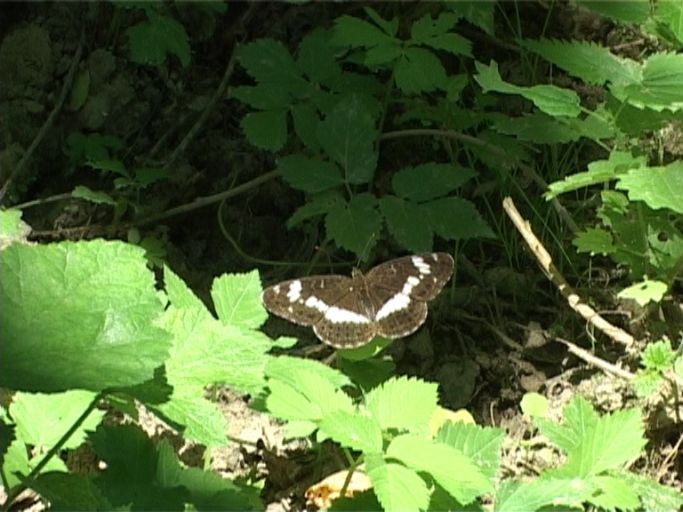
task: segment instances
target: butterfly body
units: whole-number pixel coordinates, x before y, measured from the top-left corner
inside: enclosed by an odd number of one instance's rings
[[[436,297],[452,274],[453,260],[448,253],[430,253],[399,258],[377,265],[365,274],[354,268],[351,277],[339,275],[323,275],[303,277],[282,282],[266,289],[263,294],[263,302],[269,311],[294,323],[312,327],[317,337],[325,343],[337,348],[353,348],[366,344],[376,336],[391,338],[403,337],[413,333],[424,323],[427,315],[427,302]]]

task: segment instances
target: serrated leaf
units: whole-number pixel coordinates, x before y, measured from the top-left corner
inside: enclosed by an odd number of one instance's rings
[[[266,374],[269,378],[278,380],[286,383],[294,387],[298,386],[297,375],[302,372],[309,373],[315,373],[327,381],[336,388],[340,388],[344,386],[348,386],[352,384],[348,377],[338,370],[314,360],[304,359],[303,358],[281,355],[276,358],[269,359],[266,369]]]
[[[22,221],[23,210],[13,209],[7,209],[9,210],[0,209],[0,250],[12,242],[22,240],[30,233],[31,229],[29,225]]]
[[[628,287],[621,290],[617,295],[618,298],[627,299],[633,299],[642,307],[651,302],[660,303],[668,290],[667,284],[661,281],[645,279],[644,281],[636,283]]]
[[[683,44],[683,4],[676,0],[664,0],[656,3],[655,8],[655,17],[657,21],[667,26],[675,38],[679,43]]]
[[[329,45],[330,31],[318,28],[308,33],[301,41],[298,48],[297,65],[300,70],[313,82],[323,83],[332,80],[341,75],[342,70],[335,57],[335,53]]]
[[[240,63],[257,82],[284,89],[296,94],[309,85],[302,76],[293,58],[285,46],[280,42],[272,39],[262,38],[250,43],[239,46],[238,55]]]
[[[152,324],[163,309],[155,288],[154,277],[147,267],[143,250],[125,243],[96,240],[89,242],[65,242],[57,244],[29,246],[14,244],[0,253],[0,273],[3,277],[0,283],[0,323],[3,327],[2,338],[2,370],[0,374],[0,385],[17,390],[56,392],[76,388],[98,391],[108,388],[135,385],[153,377],[154,368],[162,364],[169,351],[169,334]]]
[[[398,196],[418,202],[443,196],[458,188],[477,174],[472,169],[446,164],[442,164],[431,162],[412,167],[405,167],[394,174],[392,178],[392,187]]]
[[[278,169],[287,183],[294,188],[311,193],[318,193],[343,184],[344,180],[338,167],[332,163],[310,158],[301,154],[292,154],[278,159]]]
[[[399,21],[398,17],[394,16],[390,22],[381,17],[372,7],[366,6],[363,9],[369,18],[387,34],[391,36],[395,36],[397,34],[399,26]]]
[[[396,43],[376,46],[369,49],[366,51],[364,62],[366,66],[371,67],[386,65],[393,62],[401,56],[404,50],[401,44],[397,41]]]
[[[570,479],[544,477],[530,482],[507,481],[499,489],[495,512],[526,512],[530,510],[542,510],[544,506],[567,507],[583,510],[582,504],[590,497],[595,487],[578,478]]]
[[[471,459],[488,479],[493,480],[499,470],[502,446],[505,439],[505,433],[502,429],[489,427],[482,427],[475,424],[462,422],[448,422],[440,429],[434,441],[439,443],[443,443],[458,450]]]
[[[80,164],[85,161],[89,161],[108,160],[112,158],[110,151],[114,152],[120,150],[124,147],[123,141],[117,137],[111,136],[105,136],[98,134],[91,134],[85,135],[79,132],[72,132],[67,136],[65,152],[68,156],[71,162],[75,164]]]
[[[226,325],[232,325],[247,329],[256,329],[264,323],[268,316],[261,300],[262,285],[257,269],[248,273],[238,274],[225,274],[214,280],[211,290],[211,296],[219,319]]]
[[[391,442],[385,456],[397,459],[413,469],[429,473],[443,488],[463,505],[471,503],[477,496],[493,490],[493,485],[472,461],[469,457],[464,456],[461,451],[443,443],[435,442],[410,434],[396,436]]]
[[[608,82],[626,84],[637,81],[637,66],[635,62],[620,58],[610,52],[609,48],[587,41],[567,41],[543,39],[539,40],[526,40],[519,41],[521,46],[535,53],[574,76],[594,85],[602,85]]]
[[[478,0],[465,0],[456,2],[447,2],[446,7],[465,19],[472,24],[478,27],[490,36],[494,37],[494,16],[495,4],[488,2],[482,2]]]
[[[660,484],[649,477],[636,474],[631,472],[621,471],[618,476],[636,491],[641,501],[642,510],[679,510],[683,505],[683,495],[679,490]]]
[[[146,10],[148,21],[139,23],[127,30],[130,42],[130,53],[132,61],[139,64],[148,64],[158,66],[163,65],[167,54],[175,55],[180,61],[184,68],[190,63],[190,47],[187,33],[182,25],[172,18],[158,13],[153,10]]]
[[[657,370],[662,372],[666,370],[673,364],[676,357],[676,352],[672,349],[670,341],[666,340],[661,340],[657,342],[648,344],[643,351],[642,356],[642,362],[645,368],[650,369]]]
[[[80,198],[92,202],[96,204],[104,204],[115,205],[116,203],[109,194],[99,191],[94,191],[85,186],[79,185],[74,188],[71,195],[75,198]]]
[[[278,84],[264,83],[260,83],[255,86],[242,86],[236,87],[230,90],[230,96],[256,109],[269,111],[287,109],[292,102],[292,97],[288,90]]]
[[[316,153],[320,151],[320,144],[317,138],[317,129],[320,118],[315,108],[310,105],[304,104],[294,105],[290,110],[292,115],[294,130],[305,146],[311,151]]]
[[[630,201],[643,201],[652,209],[666,208],[683,215],[683,202],[681,198],[683,194],[683,161],[675,161],[667,166],[633,169],[620,177],[616,188],[627,191]]]
[[[337,190],[329,190],[317,195],[294,212],[287,222],[287,227],[290,229],[298,225],[302,222],[313,217],[325,214],[331,211],[336,207],[345,203],[344,196]]]
[[[366,394],[365,401],[366,406],[372,415],[379,423],[383,429],[393,428],[419,432],[427,432],[430,419],[437,407],[437,384],[425,382],[417,379],[398,377],[389,380]]]
[[[331,42],[336,45],[340,46],[361,47],[370,48],[378,45],[391,44],[396,40],[370,23],[361,19],[345,15],[336,19]]]
[[[165,289],[169,300],[175,307],[183,309],[192,309],[196,311],[203,312],[204,319],[213,319],[204,304],[193,292],[181,278],[168,267],[164,267],[164,279]]]
[[[394,69],[394,74],[397,86],[406,94],[415,94],[432,91],[436,89],[444,88],[446,84],[446,73],[444,68],[439,59],[430,51],[422,48],[410,47],[405,50],[400,58],[396,63]]]
[[[601,254],[605,255],[613,253],[616,250],[611,233],[605,229],[599,228],[589,228],[577,234],[572,243],[577,249],[578,253],[588,252],[592,255],[597,254]]]
[[[494,234],[470,201],[456,197],[446,197],[419,205],[435,233],[444,238],[458,240],[479,237],[493,238]]]
[[[379,453],[382,449],[382,431],[378,423],[372,418],[353,412],[338,410],[325,414],[319,426],[321,431],[342,446],[361,451],[365,453]]]
[[[275,111],[252,112],[245,115],[241,122],[241,125],[249,142],[258,148],[272,151],[276,151],[282,148],[286,142],[287,134],[287,112],[283,110],[273,110]]]
[[[329,237],[335,240],[339,246],[353,252],[364,260],[375,242],[381,226],[381,216],[377,210],[378,202],[374,196],[365,192],[355,196],[347,203],[337,204],[329,211],[326,217],[326,230]]]
[[[269,382],[270,393],[266,399],[266,407],[271,414],[278,418],[297,421],[312,421],[321,419],[322,413],[319,405],[311,402],[308,398],[291,386],[280,381],[274,379]]]
[[[548,199],[553,198],[560,194],[576,190],[588,186],[604,183],[624,174],[630,169],[636,169],[645,166],[645,159],[642,157],[633,157],[629,152],[619,151],[613,151],[607,160],[595,160],[588,165],[588,171],[574,174],[566,177],[561,181],[557,181],[549,185],[549,192],[544,196]]]
[[[648,108],[658,111],[666,109],[677,112],[683,108],[683,90],[678,86],[683,78],[683,55],[674,53],[656,53],[648,58],[642,66],[642,80],[619,88],[612,88],[612,92],[621,100],[640,108]]]
[[[377,160],[377,154],[374,144],[378,135],[373,117],[367,111],[366,102],[362,96],[355,94],[351,94],[343,97],[319,125],[317,132],[319,142],[330,158],[339,164],[343,171],[344,180],[351,184],[362,184],[370,181],[375,171]]]
[[[424,15],[423,17],[413,23],[411,30],[411,37],[414,44],[426,45],[436,49],[444,50],[457,55],[471,56],[471,49],[472,45],[470,41],[458,34],[447,32],[458,22],[458,16],[451,13],[442,13],[434,21],[429,14]]]
[[[475,61],[475,65],[478,73],[474,78],[480,84],[484,92],[492,91],[507,94],[517,94],[533,102],[535,106],[544,112],[552,116],[559,116],[576,117],[581,113],[579,98],[575,92],[568,89],[564,89],[551,85],[538,85],[527,87],[517,86],[503,81],[498,71],[498,64],[494,61],[488,66]]]
[[[596,476],[591,481],[598,487],[599,491],[589,498],[588,502],[598,507],[603,510],[635,510],[639,509],[641,504],[637,493],[625,482],[621,479],[610,476]]]
[[[583,137],[593,140],[599,140],[614,137],[616,133],[613,124],[603,117],[594,112],[583,118],[553,117],[539,111],[529,114],[525,114],[521,116],[508,118],[500,117],[493,122],[493,128],[498,132],[509,135],[513,135],[519,140],[532,142],[536,144],[556,144],[577,141]]]
[[[433,234],[428,225],[423,222],[419,222],[421,211],[417,205],[409,201],[394,196],[388,195],[380,199],[380,209],[385,218],[390,232],[397,242],[405,248],[415,253],[427,252],[432,249],[433,238]]]
[[[373,484],[373,489],[384,511],[392,511],[396,510],[407,511],[426,510],[429,503],[429,491],[423,479],[413,470],[398,464],[385,462],[380,454],[366,454],[365,459],[367,473]]]
[[[15,393],[9,408],[9,412],[16,425],[17,437],[27,444],[35,447],[39,452],[43,452],[55,445],[68,430],[91,404],[96,397],[96,393],[80,390],[72,390],[67,392],[52,394],[41,394]],[[63,446],[66,449],[78,447],[85,439],[87,431],[94,431],[104,415],[104,411],[93,410],[87,418],[69,438]]]
[[[208,448],[224,446],[228,442],[227,435],[227,421],[216,405],[205,398],[205,385],[190,385],[184,384],[176,386],[171,395],[164,403],[148,406],[151,410],[160,412],[163,417],[183,426],[183,437],[188,440],[205,445]]]
[[[109,510],[113,507],[105,498],[93,479],[82,475],[51,471],[53,472],[41,473],[31,484],[31,488],[50,504],[50,510],[58,511],[81,510]]]
[[[611,19],[626,23],[644,23],[650,15],[650,2],[647,0],[631,0],[623,2],[618,2],[607,0],[577,0],[578,4]]]

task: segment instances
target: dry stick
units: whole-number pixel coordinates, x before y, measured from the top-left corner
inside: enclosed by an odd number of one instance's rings
[[[567,340],[554,336],[553,339],[565,345],[569,351],[584,361],[607,372],[627,380],[632,380],[636,377],[634,374],[596,356]]]
[[[81,31],[80,40],[69,69],[64,81],[59,97],[53,109],[33,140],[31,144],[11,173],[9,177],[0,189],[0,205],[12,183],[23,169],[31,156],[55,121],[62,109],[67,96],[71,89],[76,70],[81,58],[84,46],[84,31]]]
[[[423,135],[441,136],[457,140],[481,147],[504,160],[510,160],[510,156],[503,150],[476,137],[450,130],[428,129],[410,129],[384,133],[380,138],[384,140],[408,136]],[[556,198],[551,198],[551,204],[558,214],[573,233],[577,233],[579,229],[577,225],[569,213],[564,207]],[[536,183],[536,185],[544,190],[548,190],[548,184],[532,167],[527,165],[520,161],[516,161],[515,164]]]
[[[528,221],[524,220],[516,208],[511,198],[507,196],[503,202],[504,209],[518,230],[537,259],[546,276],[556,285],[560,292],[567,300],[570,307],[598,329],[615,341],[627,347],[631,346],[635,340],[631,335],[622,329],[611,324],[587,304],[582,302],[580,298],[552,262],[552,258],[533,232]]]

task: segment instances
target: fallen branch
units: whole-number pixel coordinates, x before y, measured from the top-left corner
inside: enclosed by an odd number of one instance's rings
[[[627,347],[632,346],[635,340],[632,335],[607,321],[589,305],[582,301],[579,295],[575,292],[552,262],[551,256],[533,232],[529,223],[519,213],[510,197],[506,197],[503,202],[503,207],[535,256],[545,274],[557,287],[560,292],[567,300],[569,306],[586,320],[613,340]]]

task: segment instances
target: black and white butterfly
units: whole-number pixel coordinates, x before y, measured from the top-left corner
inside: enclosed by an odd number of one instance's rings
[[[364,345],[375,337],[398,338],[410,335],[424,323],[428,312],[427,303],[436,297],[450,278],[453,270],[453,259],[449,254],[440,252],[397,258],[376,266],[364,274],[355,268],[351,277],[339,275],[317,275],[285,281],[265,289],[262,296],[263,303],[269,311],[294,323],[312,327],[317,337],[325,343],[337,348],[352,348]]]

